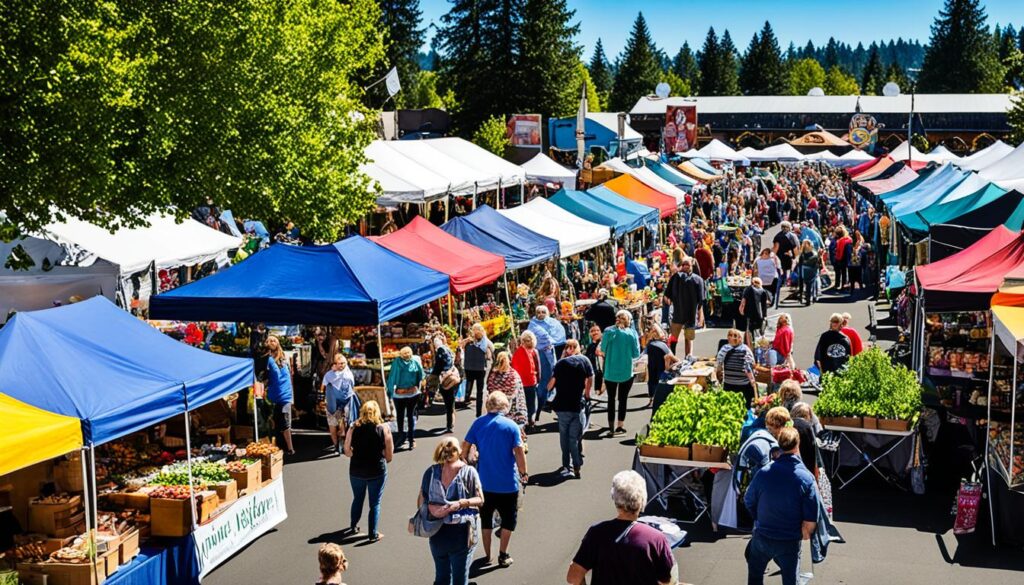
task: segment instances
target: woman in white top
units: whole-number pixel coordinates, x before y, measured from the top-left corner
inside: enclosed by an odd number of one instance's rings
[[[761,252],[760,256],[755,262],[756,271],[762,282],[766,290],[770,291],[771,295],[774,300],[774,308],[778,308],[780,284],[779,279],[781,272],[781,265],[779,259],[774,254],[770,248],[764,248]]]

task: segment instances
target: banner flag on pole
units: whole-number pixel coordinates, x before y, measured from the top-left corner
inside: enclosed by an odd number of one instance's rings
[[[396,67],[392,67],[385,79],[385,83],[390,96],[396,95],[401,89],[400,79]]]

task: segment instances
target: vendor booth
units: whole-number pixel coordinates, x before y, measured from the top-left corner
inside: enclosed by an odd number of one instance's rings
[[[531,183],[545,185],[554,185],[572,188],[576,187],[576,180],[577,172],[573,169],[566,168],[543,153],[538,153],[530,160],[520,165],[525,172],[526,180]]]
[[[699,159],[681,161],[676,167],[683,173],[690,177],[699,181],[710,182],[722,178],[721,175],[699,167],[694,163]]]
[[[1017,191],[1010,191],[997,199],[945,223],[930,225],[929,258],[932,262],[945,258],[971,245],[986,235],[994,228],[1001,225],[1012,231],[1019,231],[1024,223],[1024,193]]]
[[[640,158],[641,166],[633,167],[620,159],[611,159],[602,164],[601,168],[606,168],[618,173],[631,176],[650,188],[675,199],[677,206],[685,204],[688,197],[687,193],[677,186],[661,177],[642,164],[644,159]]]
[[[553,195],[548,201],[571,213],[589,221],[611,227],[613,238],[618,238],[635,230],[644,228],[657,229],[657,210],[650,208],[643,214],[632,212],[614,205],[603,198],[592,195],[585,191],[575,191],[562,189]]]
[[[219,420],[219,414],[229,412],[224,399],[253,385],[253,362],[204,352],[171,339],[100,297],[68,306],[18,314],[0,332],[0,384],[4,389],[0,409],[19,416],[0,432],[0,444],[19,443],[20,448],[0,450],[0,471],[9,485],[15,520],[3,527],[22,526],[25,534],[13,535],[17,573],[24,582],[79,583],[193,583],[286,518],[281,451],[269,443],[259,443],[258,428],[245,421]],[[252,442],[242,450],[229,442],[245,429]],[[70,454],[53,463],[50,458],[62,451]]]
[[[905,165],[900,165],[898,171],[885,178],[880,178],[862,181],[858,183],[859,186],[866,189],[876,195],[889,192],[903,187],[914,181],[918,178],[918,173]]]
[[[963,169],[977,171],[995,163],[1013,151],[1013,147],[1000,140],[998,140],[989,146],[969,156],[963,158],[958,164]]]
[[[173,217],[155,215],[147,218],[148,227],[122,228],[113,232],[92,223],[70,218],[60,223],[53,223],[23,239],[0,244],[0,315],[6,315],[11,311],[36,310],[68,303],[71,297],[87,298],[100,294],[126,308],[136,298],[143,301],[161,289],[161,276],[176,283],[191,267],[211,262],[220,267],[229,264],[228,251],[242,246],[242,239],[218,231],[189,218],[179,224]],[[25,271],[2,267],[15,247],[34,264]]]
[[[660,192],[650,187],[629,175],[623,175],[604,183],[600,186],[642,205],[658,209],[662,218],[672,217],[677,211],[679,203],[675,198]],[[591,192],[599,192],[599,187],[595,187]]]
[[[585,220],[563,209],[543,198],[539,198],[514,208],[499,211],[498,213],[528,229],[559,242],[559,255],[565,258],[604,244],[610,242],[610,232],[608,227]]]
[[[509,219],[487,205],[482,205],[468,215],[452,219],[440,227],[443,231],[481,249],[503,257],[509,270],[514,270],[534,265],[559,255],[559,243],[557,239],[547,237],[529,229]]]

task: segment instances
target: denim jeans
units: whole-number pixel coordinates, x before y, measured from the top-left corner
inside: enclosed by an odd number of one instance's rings
[[[782,585],[796,585],[798,579],[802,540],[776,540],[760,536],[755,528],[754,534],[749,542],[746,551],[748,570],[748,585],[763,585],[765,571],[770,561],[774,561],[780,566]]]
[[[563,467],[570,468],[570,460],[573,468],[582,467],[583,462],[580,450],[580,443],[583,433],[585,413],[581,410],[577,411],[555,411],[557,416],[562,462]]]
[[[380,506],[387,477],[386,473],[375,478],[364,479],[349,475],[353,493],[353,499],[351,507],[350,526],[357,526],[362,513],[365,496],[369,494],[368,528],[370,537],[376,536],[380,513]]]
[[[817,278],[817,271],[812,268],[805,268],[807,267],[801,269],[801,278],[802,300],[806,303],[812,302],[814,295],[814,284]]]
[[[538,395],[538,386],[534,385],[535,386],[528,386],[524,387],[524,391],[528,416],[528,421],[533,422],[535,413],[538,411],[537,405]]]
[[[468,540],[470,524],[444,524],[438,532],[428,540],[435,567],[434,585],[468,585],[470,566],[475,547],[468,547]]]
[[[394,398],[394,402],[396,410],[396,416],[399,433],[403,433],[402,440],[396,443],[395,447],[400,446],[406,439],[411,443],[414,439],[416,415],[417,406],[422,398],[418,395],[408,398],[401,398],[396,395]],[[408,424],[408,435],[404,431],[406,421]]]

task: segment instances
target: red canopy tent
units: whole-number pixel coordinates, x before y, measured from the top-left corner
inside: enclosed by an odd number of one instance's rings
[[[879,157],[869,160],[855,166],[845,169],[849,177],[854,177],[876,164],[883,157]]]
[[[384,236],[369,238],[382,246],[408,259],[438,271],[449,275],[452,292],[458,294],[495,281],[506,271],[504,258],[481,249],[450,235],[420,216],[416,216],[409,224],[399,230]],[[398,279],[402,275],[393,275]]]
[[[875,163],[864,170],[856,174],[851,174],[852,180],[860,182],[861,181],[872,179],[881,173],[890,166],[895,163],[892,158],[885,156],[875,161]]]
[[[661,218],[670,217],[675,213],[679,204],[673,196],[661,192],[649,186],[630,175],[625,174],[602,184],[603,186],[626,198],[647,206],[659,209]]]
[[[918,267],[915,275],[924,292],[929,312],[957,310],[979,310],[988,309],[992,294],[1000,288],[1006,276],[1024,263],[1024,236],[1003,226],[999,226],[981,239],[958,253],[933,263]]]
[[[859,182],[861,186],[867,189],[876,195],[897,189],[913,181],[918,177],[918,173],[907,166],[903,166],[896,174],[884,179],[876,179]]]

